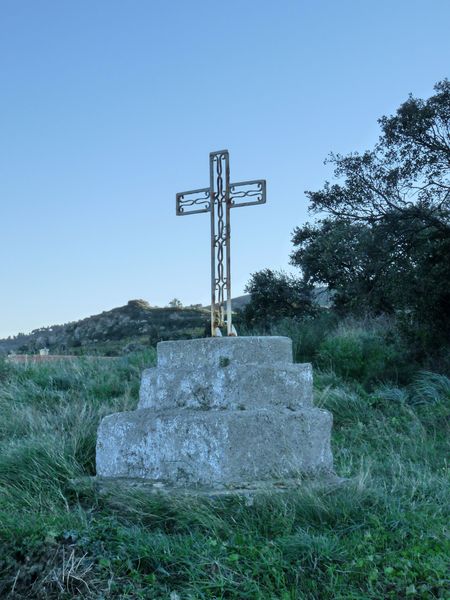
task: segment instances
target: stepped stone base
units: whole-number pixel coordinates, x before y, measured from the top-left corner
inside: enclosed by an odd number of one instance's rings
[[[161,342],[158,346],[158,367],[143,372],[138,410],[110,415],[104,418],[99,426],[97,448],[97,475],[103,480],[115,478],[146,481],[177,487],[203,486],[212,489],[240,486],[252,482],[289,481],[304,477],[331,476],[333,472],[330,438],[332,419],[330,413],[312,406],[312,370],[310,365],[296,365],[292,363],[291,339],[279,337],[252,337],[248,338],[218,338],[172,342]]]

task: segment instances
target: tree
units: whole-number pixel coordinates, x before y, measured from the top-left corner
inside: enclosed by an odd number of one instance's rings
[[[427,100],[410,97],[393,116],[380,118],[381,135],[374,149],[361,154],[354,153],[346,156],[332,154],[328,160],[335,165],[335,183],[326,182],[321,190],[306,192],[310,202],[310,212],[322,215],[318,221],[295,229],[293,236],[294,251],[291,256],[292,263],[302,268],[306,283],[324,283],[335,292],[335,303],[338,308],[351,311],[368,310],[375,312],[400,312],[410,315],[415,322],[426,325],[432,338],[436,333],[445,338],[450,332],[450,82],[446,80],[435,85],[435,94]]]
[[[183,305],[181,301],[179,299],[175,298],[169,302],[169,307],[178,309],[183,307]]]
[[[244,309],[244,320],[249,325],[268,326],[278,319],[289,316],[295,316],[300,317],[311,314],[314,310],[313,303],[312,286],[304,283],[301,279],[280,271],[274,271],[270,269],[265,269],[253,274],[245,288],[246,292],[251,294],[251,299]]]
[[[446,235],[450,233],[450,82],[446,80],[435,85],[436,94],[426,101],[410,97],[398,110],[394,116],[379,119],[382,131],[379,141],[373,150],[362,154],[354,153],[347,156],[331,154],[327,162],[335,165],[334,175],[340,182],[332,185],[326,181],[323,190],[306,192],[312,213],[325,212],[334,217],[352,222],[363,222],[371,225],[393,216],[406,229],[409,223],[418,219],[426,226],[434,228]]]
[[[392,262],[385,260],[394,245],[389,237],[379,230],[360,223],[356,224],[334,219],[325,219],[315,226],[307,225],[295,231],[293,241],[296,250],[291,254],[292,263],[302,266],[304,280],[310,284],[325,285],[334,292],[333,297],[334,306],[341,312],[366,313],[364,312],[389,313],[395,310],[387,290]]]

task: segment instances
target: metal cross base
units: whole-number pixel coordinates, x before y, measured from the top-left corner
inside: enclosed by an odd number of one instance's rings
[[[230,228],[230,208],[262,204],[266,202],[266,180],[254,180],[230,183],[229,154],[228,149],[210,153],[210,186],[176,194],[176,214],[180,216],[209,212],[211,227],[211,333],[213,337],[220,334],[220,327],[227,326],[227,335],[235,335],[232,323],[231,295]],[[226,299],[226,322],[225,318],[225,297]]]

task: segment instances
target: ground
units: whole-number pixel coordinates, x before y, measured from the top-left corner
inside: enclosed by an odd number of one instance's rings
[[[442,375],[421,373],[406,387],[379,385],[368,391],[356,381],[346,381],[329,371],[315,373],[315,400],[334,414],[333,448],[337,474],[350,480],[344,487],[320,490],[299,489],[285,494],[261,495],[250,505],[245,499],[227,498],[220,500],[168,498],[116,490],[104,497],[93,486],[77,487],[71,481],[94,474],[95,439],[99,419],[107,413],[136,407],[141,369],[155,361],[153,351],[108,361],[77,359],[69,362],[20,365],[0,363],[0,585],[0,598],[161,598],[312,599],[449,598],[448,566],[449,546],[445,533],[448,522],[448,423],[450,396],[450,380]]]

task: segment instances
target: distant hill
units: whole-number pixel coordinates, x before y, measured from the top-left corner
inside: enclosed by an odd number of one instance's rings
[[[239,296],[234,298],[232,298],[232,310],[235,311],[241,310],[249,303],[251,299],[251,295],[250,294],[246,294],[246,295]],[[210,305],[204,307],[205,309],[209,311],[210,309]]]
[[[209,312],[202,307],[188,308],[165,308],[151,307],[145,300],[130,300],[126,305],[74,322],[37,329],[26,335],[20,334],[12,338],[0,340],[0,353],[33,353],[42,348],[48,348],[51,353],[72,354],[98,354],[115,355],[154,344],[159,341],[169,339],[188,339],[205,335],[205,329],[208,325]]]
[[[150,306],[145,300],[131,300],[125,305],[78,321],[36,329],[28,334],[19,334],[11,338],[0,340],[0,354],[16,353],[33,354],[44,348],[48,348],[51,354],[97,354],[114,356],[142,348],[155,345],[158,341],[203,337],[209,329],[210,308],[197,305],[176,308],[170,307],[161,308]],[[327,308],[330,304],[330,293],[324,288],[317,288],[316,300],[319,305]],[[233,312],[241,310],[250,302],[251,296],[247,294],[232,299]]]
[[[320,307],[324,308],[328,308],[331,306],[332,296],[326,287],[322,286],[314,288],[314,297],[315,301]],[[235,311],[243,310],[248,303],[250,302],[251,298],[251,294],[246,294],[233,298],[232,299],[232,310]],[[206,308],[207,309],[211,308],[208,305]]]

